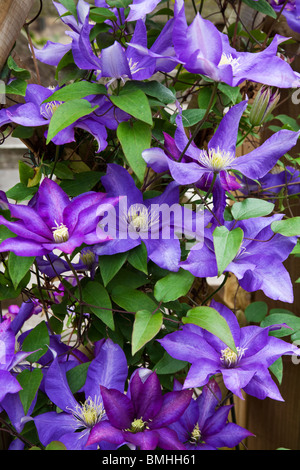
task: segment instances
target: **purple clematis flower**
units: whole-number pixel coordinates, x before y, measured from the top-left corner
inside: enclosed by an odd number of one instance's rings
[[[188,390],[169,392],[162,395],[160,383],[155,372],[145,376],[137,370],[131,378],[127,396],[118,391],[101,386],[101,393],[108,420],[96,424],[90,434],[87,444],[91,445],[106,440],[116,445],[120,445],[125,443],[130,444],[141,450],[152,450],[158,448],[169,450],[185,450],[184,445],[179,441],[175,432],[169,428],[170,424],[178,420],[190,403],[193,391]]]
[[[277,386],[273,380],[268,369],[275,361],[283,355],[299,355],[299,348],[269,334],[270,329],[278,329],[283,325],[275,325],[264,328],[257,326],[248,326],[240,328],[236,316],[225,305],[212,301],[210,306],[218,311],[226,321],[231,331],[236,348],[236,353],[218,338],[209,332],[193,324],[186,325],[180,330],[170,334],[159,340],[160,343],[173,358],[190,362],[191,366],[185,381],[183,388],[200,387],[208,383],[211,376],[222,373],[224,384],[228,390],[243,400],[242,391],[259,399],[264,399],[268,397],[275,400],[284,401]]]
[[[222,398],[222,393],[216,381],[212,379],[203,388],[200,395],[195,400],[191,400],[190,404],[186,410],[177,422],[170,424],[169,427],[175,431],[187,450],[216,450],[223,447],[232,448],[236,446],[244,439],[254,434],[234,423],[228,422],[228,414],[233,405],[220,406]]]
[[[19,351],[15,353],[15,334],[11,326],[11,320],[7,319],[0,323],[0,404],[7,394],[14,394],[19,392],[22,388],[12,372],[15,367],[29,355],[33,352],[25,352]]]
[[[147,49],[147,32],[145,24],[142,20],[137,21],[133,36],[126,50],[117,40],[110,46],[102,49],[99,57],[95,55],[90,42],[90,26],[88,17],[79,36],[73,33],[73,43],[72,48],[74,60],[76,64],[80,69],[89,70],[96,70],[98,74],[98,78],[103,77],[107,77],[111,79],[109,83],[117,79],[128,79],[142,80],[150,78],[153,74],[159,71],[169,72],[174,69],[178,62],[174,50],[172,43],[172,36],[174,21],[173,19],[168,21],[150,49]]]
[[[271,299],[292,303],[293,301],[293,286],[288,272],[283,264],[293,249],[297,241],[297,237],[285,237],[279,234],[275,235],[271,228],[271,222],[282,219],[282,215],[278,214],[270,217],[261,217],[240,221],[227,221],[223,224],[230,230],[239,226],[244,231],[244,237],[239,250],[232,262],[227,266],[224,272],[232,272],[237,278],[241,287],[249,292],[261,290]],[[210,277],[218,275],[218,271],[213,242],[213,229],[206,228],[205,231],[205,240],[199,249],[195,244],[195,249],[192,248],[186,260],[180,263],[180,267],[189,271],[194,275],[200,277]]]
[[[257,53],[239,52],[230,46],[228,36],[222,33],[208,20],[204,20],[199,13],[188,27],[185,16],[183,0],[175,0],[175,19],[173,40],[177,58],[184,63],[184,67],[191,73],[198,73],[206,76],[217,82],[224,82],[231,86],[237,86],[246,80],[252,81],[280,88],[297,88],[300,84],[300,75],[291,68],[289,64],[277,56],[277,50],[280,43],[288,39],[277,34],[270,45],[262,51]]]
[[[282,13],[285,17],[290,28],[295,32],[300,33],[300,0],[289,0],[285,6]],[[269,2],[275,11],[279,13],[281,10],[286,0],[269,0]]]
[[[91,105],[91,108],[98,106],[96,111],[81,118],[60,131],[52,138],[52,142],[57,145],[61,145],[75,141],[75,129],[82,129],[93,135],[98,144],[98,152],[104,150],[107,145],[107,132],[106,128],[112,129],[116,129],[120,121],[130,119],[126,113],[111,107],[111,103],[107,97],[103,95],[93,95],[87,98]],[[29,84],[27,87],[25,97],[25,103],[11,106],[0,111],[0,126],[10,123],[18,124],[27,127],[32,127],[48,126],[55,111],[64,102],[54,100],[45,104],[43,101],[49,98],[59,88],[51,89],[39,85]],[[44,136],[47,137],[47,129]]]
[[[25,322],[33,315],[39,314],[42,310],[41,306],[39,305],[37,301],[29,299],[29,300],[23,302],[20,307],[16,305],[12,305],[8,307],[8,313],[4,317],[4,319],[10,319],[11,321],[10,327],[12,331],[13,331],[15,335],[19,332]]]
[[[65,253],[70,253],[82,244],[90,245],[111,239],[97,226],[104,213],[112,208],[118,202],[118,198],[107,198],[105,194],[91,191],[80,195],[71,200],[58,184],[46,177],[41,184],[35,196],[35,203],[34,207],[24,205],[8,204],[12,218],[20,219],[16,221],[9,221],[0,215],[0,224],[5,225],[18,237],[5,239],[0,246],[0,252],[11,251],[20,256],[43,256],[57,249]]]
[[[100,392],[100,384],[109,388],[113,387],[122,395],[128,372],[126,358],[123,350],[109,339],[96,342],[95,347],[95,356],[88,368],[85,384],[79,392],[84,392],[86,399],[82,405],[75,398],[69,387],[64,371],[58,361],[56,353],[52,363],[46,373],[45,382],[45,392],[51,401],[61,409],[61,413],[49,412],[35,416],[34,420],[41,443],[45,445],[54,440],[58,440],[66,445],[68,450],[84,450],[92,428],[98,423],[107,420],[106,411],[103,406],[103,402]],[[104,441],[100,447],[109,450],[117,448]],[[90,446],[89,450],[96,449],[98,446]],[[110,442],[107,438],[103,440]]]
[[[67,8],[66,8],[61,4],[57,2],[53,1],[53,5],[54,5],[63,22],[71,31],[66,31],[67,36],[72,32],[75,36],[75,37],[79,35],[87,17],[89,16],[90,5],[83,0],[78,0],[77,7],[77,19],[69,13]],[[38,60],[43,63],[54,66],[57,66],[65,54],[71,50],[72,46],[72,42],[67,44],[55,43],[49,40],[42,49],[34,48],[35,55]]]
[[[166,152],[159,148],[154,148],[143,151],[142,155],[148,166],[156,172],[170,171],[173,179],[182,185],[194,184],[204,190],[208,190],[214,182],[212,192],[213,196],[215,213],[222,223],[223,214],[226,204],[225,191],[238,189],[240,185],[233,174],[228,174],[230,170],[236,171],[249,178],[257,180],[263,177],[274,167],[278,160],[282,156],[295,145],[300,133],[288,130],[282,130],[276,133],[268,139],[260,146],[247,154],[237,158],[235,156],[239,122],[247,106],[247,101],[243,101],[233,106],[225,115],[221,121],[214,135],[208,144],[207,150],[199,150],[193,142],[187,147],[189,141],[183,127],[181,114],[179,113],[176,119],[177,126],[174,139],[170,136],[165,134],[165,144]]]
[[[101,180],[109,197],[121,197],[116,213],[107,219],[108,234],[111,234],[111,241],[93,247],[93,251],[98,255],[108,255],[128,251],[144,242],[146,246],[148,257],[159,266],[170,271],[178,271],[181,254],[180,241],[176,234],[179,224],[184,222],[182,216],[182,208],[179,204],[179,188],[176,182],[171,182],[160,196],[147,199],[143,199],[143,193],[137,188],[133,179],[126,169],[116,164],[108,164],[106,175]],[[180,211],[178,220],[175,215],[172,219],[171,208],[175,206]]]

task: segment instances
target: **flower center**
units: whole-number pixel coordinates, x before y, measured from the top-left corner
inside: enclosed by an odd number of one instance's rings
[[[60,243],[66,242],[69,238],[69,234],[68,229],[62,222],[59,226],[55,220],[56,227],[54,227],[52,228],[53,232],[53,237],[55,241],[55,242]]]
[[[143,232],[148,231],[149,224],[150,222],[149,218],[149,214],[147,208],[138,204],[133,204],[135,205],[131,205],[128,211],[127,218],[127,222],[129,226],[129,230],[131,227],[134,231],[139,232]]]
[[[244,355],[246,348],[242,348],[238,347],[236,348],[238,353],[237,355],[231,348],[227,347],[226,349],[221,350],[222,355],[220,359],[223,364],[227,367],[229,368],[235,366],[242,357]]]
[[[197,423],[194,428],[191,434],[190,441],[191,444],[196,444],[200,442],[201,440],[201,432],[199,428],[199,424]]]
[[[233,70],[233,74],[235,74],[235,72],[237,72],[240,67],[239,58],[232,58],[234,57],[230,54],[222,53],[221,59],[219,63],[219,66],[226,65],[231,65]]]
[[[105,411],[99,397],[93,401],[90,396],[83,404],[78,404],[74,410],[70,410],[72,414],[76,420],[76,426],[78,429],[82,428],[92,428],[96,424],[101,421],[101,420],[105,414]]]
[[[46,103],[41,105],[40,110],[41,115],[47,119],[47,120],[51,119],[54,113],[61,104],[63,104],[63,101],[51,101],[53,102]]]
[[[216,149],[209,149],[208,152],[204,151],[200,153],[199,159],[200,163],[201,163],[207,168],[213,171],[220,171],[229,167],[235,157],[232,153],[221,150],[219,147]]]
[[[142,418],[138,418],[140,419],[134,419],[134,420],[131,424],[131,426],[129,430],[130,432],[135,433],[141,432],[145,429],[146,425],[146,422],[143,421]]]
[[[88,267],[91,267],[95,261],[95,255],[91,250],[87,249],[87,250],[81,252],[80,257],[81,261]]]
[[[137,62],[133,62],[133,60],[131,57],[128,61],[128,66],[129,64],[130,71],[132,75],[138,72],[139,71],[144,69],[144,67],[138,67],[139,63]]]

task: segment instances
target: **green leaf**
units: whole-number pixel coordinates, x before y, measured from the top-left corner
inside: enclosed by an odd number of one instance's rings
[[[205,109],[188,109],[182,111],[182,122],[184,127],[190,127],[196,124],[203,119],[204,116],[206,111]],[[178,114],[173,114],[170,119],[170,121],[173,125],[175,122],[176,118]]]
[[[60,2],[72,15],[73,16],[77,19],[77,11],[76,6],[74,2],[74,0],[60,0]]]
[[[89,18],[97,23],[101,23],[105,21],[107,19],[112,21],[116,21],[117,19],[114,13],[110,10],[106,8],[101,7],[91,8]]]
[[[143,182],[146,167],[146,163],[142,157],[142,151],[150,147],[151,145],[151,128],[145,122],[137,121],[133,123],[127,122],[121,122],[117,129],[117,136],[121,144],[125,156],[130,166],[140,181]]]
[[[26,80],[30,78],[31,76],[30,72],[29,71],[18,66],[14,60],[10,55],[7,61],[7,64],[9,68],[14,76],[21,80]]]
[[[105,288],[107,285],[113,278],[121,268],[125,262],[127,258],[128,252],[123,252],[125,253],[120,253],[112,255],[104,255],[99,257],[99,265],[102,278]]]
[[[19,284],[27,273],[34,262],[35,257],[24,257],[15,255],[12,251],[11,253],[10,251],[8,259],[8,268],[11,280],[15,289],[19,286]]]
[[[266,316],[268,312],[268,306],[265,302],[261,301],[257,301],[248,305],[245,310],[245,315],[248,322],[260,323]]]
[[[6,226],[2,225],[0,227],[0,243],[4,240],[8,239],[9,238],[13,238],[17,236],[17,235],[10,231]]]
[[[12,94],[21,96],[25,96],[27,87],[27,83],[25,80],[17,79],[15,80],[14,80],[8,85],[6,85],[5,92],[7,94]]]
[[[224,271],[237,254],[240,248],[241,244],[243,240],[243,230],[238,227],[230,231],[224,226],[219,226],[214,230],[213,235],[213,239],[218,270],[219,277]]]
[[[251,218],[260,217],[268,215],[273,211],[275,205],[267,201],[260,199],[248,198],[241,202],[237,202],[232,205],[231,213],[235,220],[243,220]]]
[[[158,361],[154,367],[154,369],[158,375],[159,374],[163,375],[166,374],[174,374],[179,371],[181,370],[188,365],[188,362],[184,361],[178,360],[172,357],[166,352],[165,352],[162,358]]]
[[[60,89],[55,92],[42,103],[51,102],[55,100],[67,102],[75,99],[79,99],[87,97],[91,95],[106,94],[107,92],[105,86],[101,84],[84,81],[80,81],[68,85]]]
[[[146,310],[136,311],[135,318],[133,327],[132,340],[132,356],[139,350],[148,342],[155,337],[160,330],[163,322],[163,317],[162,312],[158,312],[153,314],[149,311]]]
[[[141,310],[147,310],[153,312],[157,307],[156,303],[145,293],[141,291],[127,288],[120,285],[120,287],[113,290],[111,297],[114,302],[122,308],[127,311],[134,312]]]
[[[108,293],[105,288],[101,284],[96,281],[89,281],[83,288],[83,300],[88,304],[91,311],[112,330],[115,328],[111,301]]]
[[[256,1],[250,0],[242,0],[247,6],[258,11],[271,17],[275,19],[277,18],[276,12],[274,10],[268,2],[267,0],[260,0]]]
[[[28,187],[24,184],[20,182],[11,188],[6,192],[7,198],[12,199],[19,203],[32,198],[35,193],[37,192],[38,188],[36,187]]]
[[[28,352],[32,351],[36,351],[31,354],[26,358],[28,361],[33,363],[38,361],[48,350],[48,347],[50,343],[48,329],[44,320],[34,327],[30,332],[25,338],[22,346],[22,350]]]
[[[202,109],[206,110],[209,104],[212,92],[212,88],[210,87],[202,87],[198,94],[198,106],[201,110]],[[212,107],[212,109],[216,102],[216,97],[215,96]]]
[[[196,307],[192,309],[187,312],[187,316],[182,318],[182,322],[185,324],[190,323],[197,325],[215,335],[236,353],[237,353],[233,337],[230,329],[224,317],[219,314],[221,313],[210,307],[202,306],[200,307]]]
[[[269,365],[269,370],[274,374],[280,384],[282,383],[283,373],[283,362],[282,357],[279,357],[270,367]]]
[[[59,441],[51,441],[45,448],[45,450],[56,451],[63,450],[67,450],[66,446],[61,442]]]
[[[123,92],[116,96],[111,96],[110,99],[114,105],[137,119],[146,123],[152,126],[153,125],[151,109],[147,97],[143,91],[139,89],[135,89],[137,90],[127,92]]]
[[[142,241],[141,244],[128,252],[128,261],[132,266],[148,275],[147,254],[147,249],[144,243]]]
[[[19,163],[19,172],[20,182],[25,185],[27,186],[28,184],[29,179],[31,179],[34,177],[35,171],[34,173],[34,168],[30,167],[29,165],[24,162],[20,160]]]
[[[74,100],[66,102],[57,107],[50,121],[48,130],[47,141],[47,145],[57,134],[57,133],[69,126],[82,117],[90,114],[94,111],[99,107],[98,105],[93,107],[91,105],[87,100],[81,99],[74,99]]]
[[[277,221],[272,222],[271,227],[271,228],[274,233],[278,233],[284,236],[290,237],[292,236],[296,236],[300,235],[300,216],[296,216],[298,217],[295,217],[283,220]]]
[[[177,272],[171,273],[161,279],[157,281],[154,287],[154,295],[156,299],[160,302],[167,302],[176,300],[181,297],[188,293],[193,283],[195,278],[190,272],[183,269],[181,269]]]
[[[224,83],[219,83],[218,88],[218,89],[230,99],[233,104],[236,104],[238,99],[241,95],[240,88],[238,87],[233,87]]]
[[[101,176],[103,176],[103,173],[94,171],[90,171],[86,172],[82,172],[74,175],[74,180],[65,180],[61,182],[60,186],[70,197],[74,197],[86,192],[92,190],[97,183],[99,183]]]
[[[74,394],[84,386],[86,380],[88,368],[90,364],[90,362],[86,362],[74,367],[66,372],[67,381],[72,393]]]
[[[132,1],[133,0],[107,0],[106,2],[110,7],[123,8],[127,8],[130,3],[131,5]]]
[[[263,328],[272,325],[282,324],[286,324],[288,327],[283,327],[277,330],[270,331],[270,335],[278,337],[282,337],[292,335],[300,330],[300,318],[292,314],[282,313],[275,313],[271,314],[264,318],[260,325]]]
[[[41,369],[34,369],[31,371],[25,368],[22,372],[17,375],[17,379],[23,389],[19,393],[20,399],[22,403],[24,410],[25,415],[26,415],[32,403],[39,388],[41,382],[43,378],[43,374]]]
[[[155,98],[164,104],[168,104],[176,102],[176,95],[170,89],[165,87],[164,85],[159,82],[155,81],[149,81],[145,82],[137,81],[128,81],[122,90],[131,90],[140,89],[147,95]]]

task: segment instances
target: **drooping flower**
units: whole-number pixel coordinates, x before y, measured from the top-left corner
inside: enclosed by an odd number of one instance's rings
[[[232,448],[236,446],[243,440],[253,434],[235,423],[228,422],[228,415],[233,405],[224,405],[220,406],[222,399],[222,393],[216,381],[212,378],[202,389],[200,394],[196,399],[192,399],[188,407],[179,420],[174,423],[170,424],[170,428],[174,430],[187,450],[216,450],[223,447]]]
[[[173,41],[177,57],[189,72],[202,74],[218,82],[224,82],[231,86],[237,86],[246,80],[252,81],[280,88],[298,88],[300,83],[300,75],[292,69],[288,63],[277,56],[277,50],[280,43],[286,41],[285,37],[276,35],[269,46],[261,52],[252,53],[246,52],[239,52],[230,46],[228,36],[220,32],[215,25],[208,20],[203,19],[199,13],[188,27],[185,16],[183,0],[175,0],[175,19]]]
[[[71,31],[77,36],[79,35],[87,17],[89,16],[90,5],[83,0],[78,0],[77,7],[77,19],[60,3],[53,1],[53,4],[57,11],[63,23],[71,30],[65,33],[69,36]],[[48,40],[44,47],[41,49],[34,48],[35,57],[41,62],[50,65],[57,66],[66,53],[70,51],[72,46],[72,42],[67,44],[55,43]]]
[[[123,394],[118,390],[101,387],[101,393],[108,420],[96,424],[90,434],[87,444],[101,444],[101,441],[106,440],[116,445],[120,445],[125,443],[130,444],[141,450],[153,450],[157,448],[169,450],[185,450],[184,445],[179,441],[175,432],[169,428],[170,424],[178,420],[190,403],[193,391],[188,390],[169,392],[163,395],[160,383],[155,372],[145,376],[137,369],[130,381],[127,395]]]
[[[123,391],[128,372],[126,357],[120,346],[108,339],[95,342],[95,355],[88,368],[85,384],[79,391],[84,393],[86,400],[82,403],[78,402],[71,391],[66,378],[65,372],[58,360],[57,354],[46,373],[45,382],[45,392],[50,400],[62,410],[59,414],[53,411],[37,415],[34,419],[40,441],[44,446],[54,440],[58,440],[64,443],[68,450],[84,450],[91,431],[96,424],[107,420],[106,412],[100,392],[100,385],[110,388],[114,387],[121,395]],[[106,449],[116,449],[105,441],[100,447]],[[90,449],[94,449],[98,446],[91,446]],[[107,438],[103,440],[110,442]]]
[[[243,101],[233,106],[225,115],[221,121],[214,135],[209,142],[206,150],[199,149],[192,141],[188,147],[189,141],[184,130],[180,112],[176,119],[177,126],[174,140],[170,135],[165,135],[165,151],[159,148],[153,148],[143,151],[142,155],[148,166],[158,173],[169,170],[174,180],[183,185],[194,184],[204,190],[209,190],[214,179],[212,191],[214,203],[214,212],[222,223],[223,214],[226,203],[225,191],[238,189],[240,185],[234,176],[229,171],[234,170],[251,179],[258,180],[267,174],[284,154],[295,145],[300,133],[283,129],[273,135],[257,148],[242,156],[236,158],[236,148],[239,123],[247,105],[247,101]]]
[[[238,227],[242,229],[244,234],[240,248],[237,254],[230,264],[225,268],[224,272],[232,272],[237,278],[241,287],[248,292],[252,292],[262,290],[268,297],[273,299],[291,303],[293,302],[293,287],[290,276],[283,263],[286,260],[296,244],[297,237],[285,237],[279,234],[275,235],[271,228],[271,222],[282,219],[282,215],[278,214],[270,217],[261,217],[240,221],[225,221],[224,226],[230,230],[234,227]],[[210,277],[218,275],[218,271],[213,241],[213,229],[206,228],[204,236],[204,243],[199,247],[196,246],[191,249],[186,260],[180,263],[180,267],[189,271],[196,276],[201,277]]]
[[[47,276],[51,278],[55,278],[57,276],[70,271],[70,267],[68,263],[61,257],[52,253],[50,253],[45,256],[40,256],[36,258],[37,265],[40,271]],[[91,278],[94,278],[95,270],[98,265],[98,256],[94,253],[90,247],[86,247],[81,250],[79,257],[79,261],[76,263],[72,262],[73,268],[77,271],[89,271]]]
[[[209,306],[217,310],[225,319],[231,331],[236,348],[236,353],[216,336],[194,324],[184,325],[182,329],[166,336],[158,341],[173,358],[190,362],[191,366],[182,388],[199,387],[206,385],[213,374],[222,373],[224,384],[229,391],[244,400],[241,390],[262,400],[268,397],[275,400],[284,401],[276,384],[273,380],[268,369],[281,355],[299,355],[299,348],[269,334],[270,329],[279,329],[282,325],[274,325],[270,327],[262,328],[258,326],[247,326],[240,328],[236,316],[224,305],[213,300]]]
[[[0,224],[4,225],[10,229],[17,237],[5,239],[0,246],[0,252],[11,251],[20,256],[43,256],[57,249],[65,253],[70,253],[82,244],[90,245],[111,239],[97,226],[106,211],[110,210],[119,200],[115,198],[107,198],[104,193],[92,192],[84,193],[70,200],[68,196],[57,183],[46,177],[42,182],[34,198],[35,202],[34,206],[13,204],[8,205],[12,217],[19,220],[9,221],[0,215]]]
[[[107,145],[107,132],[106,128],[112,129],[116,129],[120,121],[130,119],[127,114],[113,107],[107,97],[103,95],[93,95],[85,98],[91,105],[91,109],[98,105],[97,110],[79,119],[60,131],[51,139],[54,144],[61,145],[75,141],[75,129],[81,129],[91,134],[96,140],[98,144],[98,152],[104,150]],[[54,113],[63,102],[55,100],[46,103],[42,103],[51,96],[59,88],[51,89],[35,84],[29,84],[26,89],[25,100],[25,104],[18,104],[7,108],[3,108],[0,112],[0,126],[10,123],[13,123],[27,127],[33,127],[48,126]],[[44,134],[47,138],[48,130]]]

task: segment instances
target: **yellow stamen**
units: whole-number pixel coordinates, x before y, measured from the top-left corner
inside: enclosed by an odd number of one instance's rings
[[[54,227],[52,228],[53,232],[53,237],[55,241],[55,242],[60,243],[66,242],[69,238],[69,234],[68,229],[62,222],[59,226],[55,220],[56,227]]]

